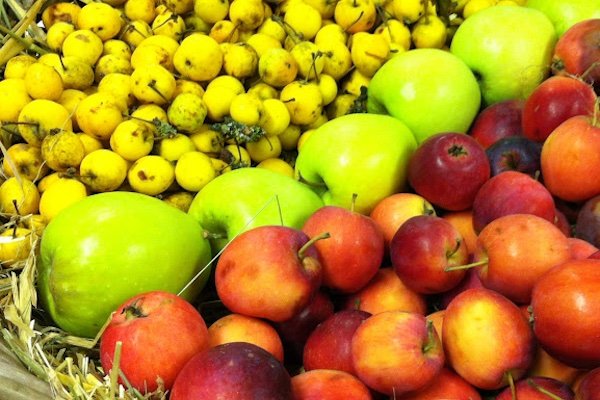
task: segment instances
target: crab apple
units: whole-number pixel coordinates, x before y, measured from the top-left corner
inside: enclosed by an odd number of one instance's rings
[[[486,153],[489,159],[492,177],[502,172],[512,170],[525,173],[535,179],[539,175],[541,167],[540,161],[542,145],[530,139],[523,136],[510,136],[512,137],[501,138],[486,149]]]
[[[503,138],[515,136],[522,136],[522,115],[525,99],[506,99],[493,104],[489,105],[479,112],[469,130],[468,134],[474,138],[486,149],[499,140]]]
[[[343,371],[328,369],[315,369],[298,374],[292,377],[292,382],[293,400],[343,400],[347,399],[360,400],[372,400],[373,398],[371,391],[363,382],[353,375]]]
[[[496,400],[510,400],[514,399],[535,400],[546,400],[550,398],[558,398],[562,400],[574,400],[574,393],[570,386],[566,383],[553,378],[545,377],[526,377],[514,383],[514,388],[508,387],[501,391],[496,398]]]

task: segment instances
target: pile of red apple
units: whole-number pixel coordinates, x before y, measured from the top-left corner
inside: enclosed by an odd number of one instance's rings
[[[598,399],[600,394],[600,125],[598,102],[600,70],[600,49],[577,37],[593,30],[597,42],[600,35],[600,20],[589,20],[576,25],[557,42],[552,76],[541,83],[526,100],[504,100],[481,110],[467,135],[445,131],[425,139],[408,160],[409,190],[383,198],[368,215],[338,206],[324,206],[312,214],[300,229],[275,225],[251,228],[232,239],[219,256],[214,271],[214,287],[228,314],[208,324],[189,302],[165,292],[144,293],[129,300],[118,310],[102,336],[100,352],[103,367],[108,372],[118,363],[121,382],[143,391],[153,391],[160,385],[170,391],[170,399],[440,399]]]

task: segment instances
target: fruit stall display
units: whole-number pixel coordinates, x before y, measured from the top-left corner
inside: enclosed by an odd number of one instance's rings
[[[6,0],[0,3],[0,173],[0,399],[340,399],[595,399],[600,391],[600,174],[600,3],[595,0],[178,0],[31,1]]]

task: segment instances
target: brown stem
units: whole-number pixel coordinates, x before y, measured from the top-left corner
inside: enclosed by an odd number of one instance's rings
[[[311,239],[305,244],[302,246],[298,252],[298,256],[301,261],[305,258],[305,253],[308,249],[312,245],[319,240],[329,238],[330,236],[329,232],[325,232],[321,234],[316,236]]]

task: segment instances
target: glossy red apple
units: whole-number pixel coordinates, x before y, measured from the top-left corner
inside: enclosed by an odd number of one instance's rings
[[[378,392],[399,397],[419,391],[434,382],[444,366],[444,349],[433,324],[420,314],[401,311],[386,311],[372,316],[367,319],[356,329],[351,344],[354,367],[358,377],[362,381],[368,386]]]
[[[444,367],[434,382],[422,390],[414,394],[395,398],[399,400],[435,400],[448,399],[481,400],[482,398],[478,390],[450,368]],[[394,396],[389,399],[394,400]]]
[[[471,136],[465,134],[450,132],[444,132],[432,136],[423,141],[409,159],[408,168],[408,180],[411,187],[420,195],[431,203],[449,211],[463,210],[471,207],[476,194],[482,184],[490,178],[490,165],[483,146]]]
[[[576,400],[597,400],[600,392],[600,367],[598,367],[588,371],[582,375],[575,389]]]
[[[315,238],[325,232],[329,232],[329,239],[316,241],[314,245],[320,255],[323,274],[322,285],[337,293],[353,293],[365,286],[373,277],[381,265],[385,252],[385,242],[383,234],[379,227],[370,217],[342,207],[330,205],[322,207],[310,215],[302,227],[302,231],[311,238]]]
[[[387,266],[380,269],[375,276],[367,285],[357,292],[349,295],[343,296],[341,300],[341,309],[357,309],[368,312],[371,314],[377,314],[384,311],[399,310],[418,313],[424,316],[427,312],[428,302],[428,297],[409,288],[402,281],[391,266]]]
[[[446,212],[441,215],[441,217],[450,222],[460,233],[463,237],[468,250],[471,255],[476,247],[476,239],[477,235],[473,227],[472,209],[465,210]]]
[[[473,257],[473,263],[481,263],[475,267],[483,286],[498,292],[518,304],[529,304],[533,287],[537,280],[551,268],[572,258],[571,249],[567,237],[552,223],[540,217],[529,214],[511,214],[493,220],[482,230],[478,237],[478,246]]]
[[[373,398],[371,391],[366,385],[355,376],[339,370],[316,369],[298,374],[292,377],[292,383],[293,397],[289,400],[372,400]]]
[[[390,259],[394,269],[404,284],[414,291],[425,294],[434,294],[443,292],[451,289],[458,285],[465,275],[465,270],[461,269],[446,272],[446,268],[454,266],[467,264],[469,260],[469,253],[462,235],[450,222],[438,216],[426,215],[421,215],[410,218],[399,227],[390,244]]]
[[[283,321],[290,318],[307,306],[321,285],[322,273],[321,258],[311,239],[299,229],[276,225],[267,225],[248,230],[231,240],[220,256],[215,269],[215,285],[219,298],[230,311],[273,321]]]
[[[585,240],[575,237],[569,237],[568,239],[571,250],[572,255],[572,259],[584,259],[588,258],[600,250],[599,248],[590,243]]]
[[[155,391],[160,385],[163,389],[170,390],[177,376],[188,361],[194,356],[210,347],[208,330],[203,317],[189,302],[174,294],[161,291],[154,291],[137,295],[124,302],[112,315],[106,328],[101,335],[100,346],[100,363],[108,375],[114,366],[117,343],[121,343],[120,358],[118,366],[120,372],[131,386],[143,393]],[[123,378],[119,375],[119,382],[125,386]],[[177,342],[172,341],[176,336]]]
[[[581,21],[571,26],[558,40],[554,48],[554,53],[552,63],[552,72],[555,74],[562,74],[581,77],[585,81],[594,85],[597,90],[600,86],[600,65],[597,60],[600,60],[600,50],[598,43],[600,40],[600,19],[595,18]]]
[[[536,179],[540,173],[541,167],[540,161],[541,153],[541,144],[523,136],[513,136],[500,139],[485,150],[490,163],[491,171],[491,177],[505,171],[516,171],[524,173]]]
[[[484,288],[474,288],[465,291],[456,296],[447,307],[444,316],[442,337],[444,349],[450,367],[469,383],[477,388],[487,390],[497,390],[508,386],[510,379],[517,380],[524,376],[533,361],[535,350],[535,341],[532,330],[527,319],[516,304],[497,292]]]
[[[554,223],[556,216],[556,206],[552,195],[544,185],[537,180],[524,173],[516,171],[506,171],[490,178],[485,182],[477,193],[472,206],[473,218],[473,227],[476,232],[481,232],[484,227],[492,221],[502,216],[521,213],[535,215]]]
[[[567,202],[583,202],[595,196],[600,194],[600,176],[596,173],[600,168],[600,123],[596,116],[576,116],[570,118],[558,126],[550,135],[543,144],[541,155],[541,168],[544,184],[553,195]]]
[[[525,103],[522,120],[524,136],[537,142],[543,142],[557,126],[569,118],[578,115],[593,115],[597,95],[592,86],[582,80],[569,76],[554,75],[548,78],[535,88]]]
[[[507,99],[490,105],[484,108],[476,117],[468,132],[475,139],[486,149],[499,140],[503,138],[522,135],[522,111],[525,103],[525,99]]]
[[[398,228],[409,218],[418,215],[435,215],[436,212],[432,205],[424,198],[418,194],[407,192],[399,192],[386,197],[379,202],[371,211],[370,216],[380,228],[383,233],[386,245],[386,250],[389,250],[389,244]]]
[[[258,346],[245,342],[234,342],[218,345],[198,353],[187,362],[175,380],[169,400],[200,400],[233,399],[246,400],[257,399],[288,400],[292,398],[292,390],[291,377],[283,365],[270,353]]]
[[[311,333],[305,343],[303,355],[303,365],[306,371],[318,369],[324,369],[344,371],[351,374],[356,375],[352,361],[351,343],[354,332],[371,314],[367,312],[359,310],[340,310],[319,324]]]
[[[534,319],[533,329],[539,343],[549,354],[565,364],[577,368],[593,369],[600,366],[600,338],[597,319],[600,312],[600,260],[594,259],[570,260],[554,267],[541,276],[536,282],[533,288],[531,303],[531,308]]]
[[[508,387],[501,391],[495,399],[498,400],[511,400],[515,399],[524,400],[548,400],[554,398],[565,400],[574,400],[574,393],[569,385],[556,379],[545,377],[527,377],[515,382],[514,388]]]

